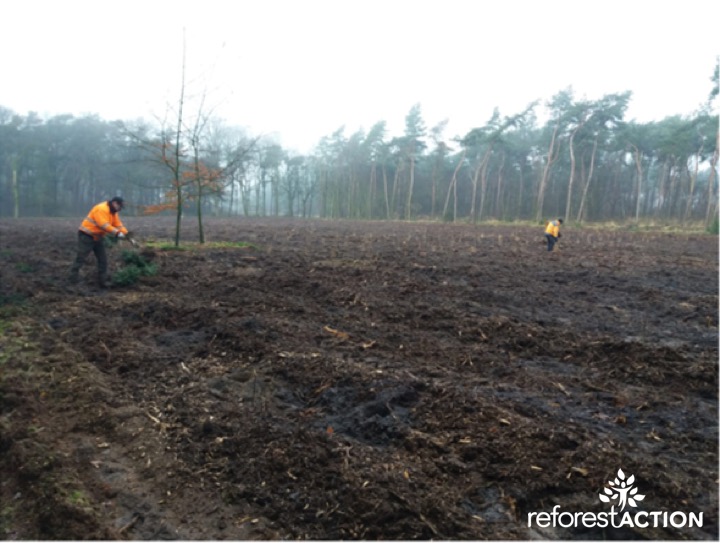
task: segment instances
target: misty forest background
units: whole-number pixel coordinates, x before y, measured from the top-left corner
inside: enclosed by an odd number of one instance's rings
[[[178,227],[183,215],[197,216],[199,226],[204,216],[284,216],[341,219],[477,221],[540,221],[559,216],[572,223],[616,221],[631,224],[669,224],[717,229],[718,116],[712,110],[718,94],[718,67],[708,79],[708,100],[689,116],[672,116],[649,124],[624,120],[632,92],[607,95],[598,100],[577,99],[571,88],[560,91],[546,103],[535,102],[519,113],[504,117],[499,111],[460,138],[445,138],[445,123],[427,127],[419,103],[409,108],[402,136],[390,137],[384,120],[376,123],[369,130],[346,134],[343,127],[321,139],[310,154],[298,154],[285,149],[272,138],[254,135],[214,116],[204,93],[193,95],[183,81],[176,104],[168,104],[164,119],[107,122],[95,115],[41,117],[35,112],[22,115],[0,105],[0,217],[81,217],[97,202],[119,194],[129,202],[124,214],[164,213],[176,216]]]

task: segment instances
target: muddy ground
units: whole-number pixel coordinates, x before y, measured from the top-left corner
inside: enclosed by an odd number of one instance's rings
[[[207,246],[168,251],[175,227],[172,218],[124,218],[145,244],[139,251],[158,265],[158,273],[130,286],[99,290],[91,256],[78,286],[65,281],[75,251],[77,220],[0,220],[0,539],[389,539],[718,539],[718,240],[710,236],[565,228],[557,253],[544,251],[541,228],[393,223],[207,219]],[[609,512],[599,495],[621,469],[645,497],[628,510],[703,512],[703,527],[594,528],[528,527],[529,512]],[[188,219],[182,241],[196,241],[196,225]],[[111,249],[112,268],[120,270],[122,246]],[[248,242],[247,248],[220,242]]]

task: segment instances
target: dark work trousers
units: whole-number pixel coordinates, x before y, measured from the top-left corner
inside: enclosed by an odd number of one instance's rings
[[[545,236],[547,240],[547,250],[549,251],[553,251],[554,246],[557,241],[557,238],[550,234],[545,234]]]
[[[101,283],[105,280],[107,271],[107,257],[103,237],[96,241],[89,235],[79,231],[78,234],[78,241],[77,254],[70,274],[76,276],[91,251],[93,252],[97,260],[99,278]]]

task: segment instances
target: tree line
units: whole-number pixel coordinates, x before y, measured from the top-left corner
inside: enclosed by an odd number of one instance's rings
[[[418,103],[406,115],[403,135],[389,137],[385,121],[376,122],[369,130],[346,134],[344,127],[320,139],[311,154],[296,154],[271,139],[254,136],[211,115],[201,102],[190,115],[183,93],[164,119],[109,122],[94,115],[79,117],[60,115],[44,119],[32,112],[24,116],[0,106],[0,217],[83,215],[95,202],[120,194],[130,203],[128,211],[138,213],[176,213],[179,223],[184,212],[196,213],[202,234],[202,216],[283,216],[339,219],[480,221],[538,221],[559,215],[569,221],[666,221],[710,225],[717,217],[718,116],[711,110],[718,93],[718,71],[716,67],[707,102],[690,116],[671,116],[659,121],[644,123],[624,119],[632,92],[605,95],[598,100],[576,99],[572,89],[561,90],[545,104],[543,122],[539,121],[540,104],[536,101],[520,112],[506,117],[497,110],[484,122],[463,136],[449,139],[445,135],[446,121],[427,128]]]

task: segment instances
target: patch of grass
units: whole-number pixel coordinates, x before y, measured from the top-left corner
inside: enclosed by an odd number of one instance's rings
[[[716,216],[713,221],[707,229],[707,233],[714,235],[719,235],[720,233],[720,227],[719,218]]]
[[[227,242],[220,241],[216,242],[207,242],[201,247],[216,248],[249,248],[258,249],[254,244],[247,242]]]
[[[19,315],[26,308],[27,300],[26,295],[20,293],[0,294],[0,332],[4,331],[3,324],[6,321],[3,319],[10,319]]]
[[[586,221],[579,223],[572,219],[566,219],[562,225],[562,229],[573,229],[599,230],[612,232],[617,231],[624,231],[642,233],[696,234],[703,233],[718,233],[717,222],[709,227],[705,227],[704,223],[700,221],[681,222],[676,220],[669,220],[662,221],[650,219],[641,219],[639,223],[632,220],[621,221],[611,220],[598,222]],[[519,220],[503,221],[495,219],[487,219],[479,222],[475,226],[503,226],[512,225],[522,227],[543,227],[549,219],[533,220]],[[456,224],[473,224],[469,217],[458,217]],[[449,215],[444,222],[451,222],[453,216]]]
[[[16,516],[15,508],[9,505],[5,505],[0,510],[0,533],[4,536],[8,534],[12,530],[13,522]]]
[[[24,273],[30,273],[33,271],[33,267],[29,264],[25,263],[18,263],[17,265],[16,263],[16,268],[19,272]]]
[[[256,245],[249,242],[239,241],[235,242],[231,241],[223,241],[205,242],[203,245],[198,242],[187,242],[178,246],[171,242],[163,241],[146,241],[143,245],[163,251],[183,251],[209,249],[221,248],[238,249],[260,249]]]
[[[3,345],[0,349],[0,365],[6,364],[11,358],[19,353],[24,353],[33,350],[34,346],[23,340],[17,338],[14,333],[8,334],[9,329],[11,328],[12,322],[6,321],[2,321],[6,323],[6,328],[2,331],[3,339]],[[32,371],[32,363],[28,362],[24,362],[21,369],[28,372]],[[4,385],[4,378],[9,377],[9,372],[0,376],[0,393],[2,393],[1,385]]]
[[[621,231],[650,233],[689,234],[696,234],[704,231],[703,225],[697,221],[685,223],[671,220],[663,221],[658,221],[650,219],[643,219],[638,222],[631,220],[621,222],[613,221],[608,221],[596,223],[585,223],[589,229],[612,231]]]
[[[20,293],[11,293],[9,294],[0,294],[0,307],[7,305],[19,305],[24,303],[26,299],[26,296]]]
[[[74,490],[69,493],[68,500],[74,505],[84,507],[89,505],[89,501],[85,493],[81,490]]]
[[[153,247],[159,250],[164,251],[186,251],[189,249],[185,246],[181,245],[177,247],[174,243],[166,242],[148,242],[144,244],[149,247]]]

